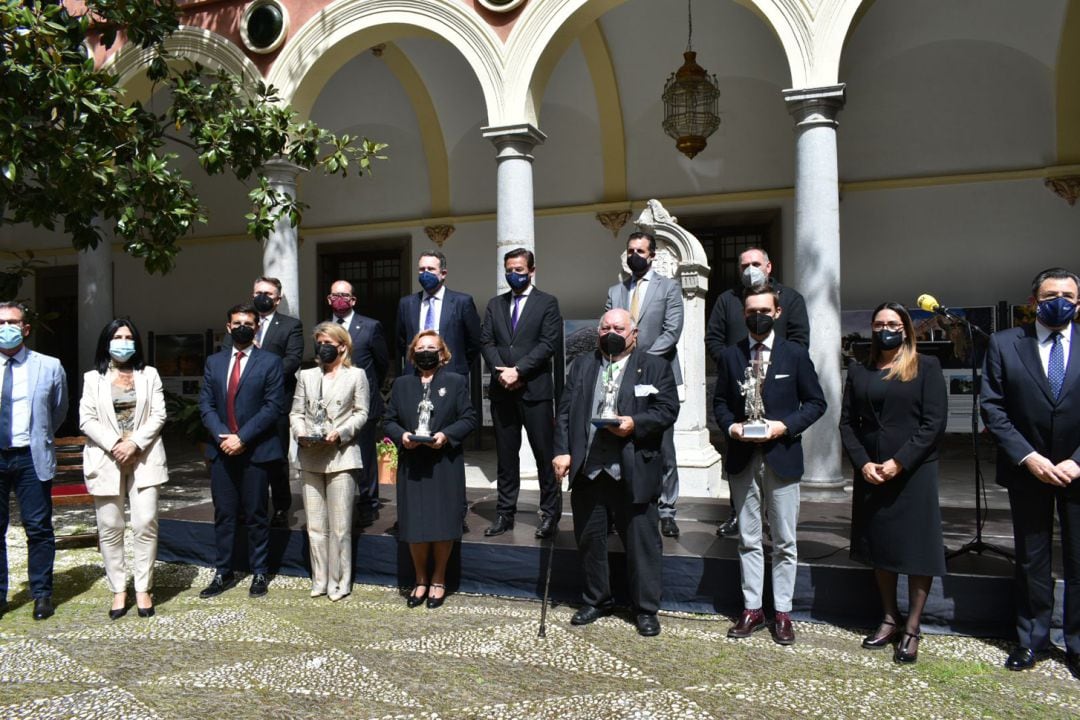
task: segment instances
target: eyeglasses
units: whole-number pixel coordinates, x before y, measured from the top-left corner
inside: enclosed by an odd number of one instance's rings
[[[874,322],[872,325],[872,330],[876,332],[885,329],[892,331],[899,331],[903,329],[903,324],[898,322],[890,322],[886,323],[880,322]]]
[[[351,293],[331,293],[328,297],[335,298],[342,298],[349,299],[353,297]]]

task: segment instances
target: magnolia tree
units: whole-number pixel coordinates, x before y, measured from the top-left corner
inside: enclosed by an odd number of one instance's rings
[[[179,11],[173,0],[87,0],[78,13],[60,4],[19,0],[0,0],[0,222],[64,230],[77,250],[97,247],[103,228],[112,227],[127,253],[142,259],[149,273],[166,273],[173,267],[181,238],[207,218],[190,181],[180,174],[177,156],[165,149],[170,139],[192,148],[207,174],[230,173],[250,187],[251,211],[246,215],[249,234],[264,240],[281,217],[297,225],[305,206],[286,194],[276,192],[259,172],[267,161],[282,157],[302,167],[339,175],[367,172],[385,145],[366,139],[335,134],[297,117],[271,86],[170,56],[163,43],[178,27]],[[89,35],[108,48],[122,35],[125,42],[152,51],[147,73],[156,86],[169,89],[170,105],[160,112],[125,100],[114,75],[97,68],[85,44]]]

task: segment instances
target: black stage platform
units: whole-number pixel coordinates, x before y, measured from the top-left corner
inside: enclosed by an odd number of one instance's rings
[[[495,539],[482,536],[495,514],[495,492],[469,489],[471,533],[466,534],[451,559],[451,590],[540,599],[549,557],[553,558],[550,598],[557,603],[574,604],[580,601],[580,571],[569,512],[569,496],[552,557],[549,542],[534,540],[537,493],[522,491],[515,529]],[[880,617],[872,571],[848,559],[850,502],[818,502],[804,496],[799,525],[799,564],[793,614],[799,619],[810,619],[857,626],[872,626]],[[716,537],[716,526],[729,510],[726,501],[681,498],[678,518],[682,534],[678,539],[664,538],[664,576],[663,605],[666,610],[735,614],[742,610],[736,540]],[[923,624],[952,632],[1008,637],[1013,634],[1012,563],[993,556],[968,555],[949,561],[950,575],[934,583]],[[409,586],[413,577],[407,549],[385,532],[396,520],[392,487],[383,487],[383,497],[390,496],[373,525],[354,535],[355,582],[392,586]],[[161,514],[158,559],[212,567],[214,548],[211,504],[205,503]],[[289,528],[272,530],[272,566],[284,575],[309,575],[308,549],[301,498],[294,495]],[[948,549],[959,547],[974,535],[972,509],[945,507],[942,512]],[[1007,511],[991,510],[983,538],[1011,552],[1011,527]],[[621,587],[623,573],[622,548],[617,536],[611,536],[613,586]],[[242,564],[247,552],[238,547],[237,560]],[[1057,609],[1062,606],[1059,580]]]

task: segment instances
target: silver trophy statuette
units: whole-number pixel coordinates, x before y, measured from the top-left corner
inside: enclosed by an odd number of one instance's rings
[[[603,397],[599,409],[599,414],[591,419],[592,424],[597,427],[620,425],[616,408],[619,386],[615,379],[611,364],[605,371],[603,386]]]
[[[430,383],[424,384],[424,394],[418,405],[418,423],[416,431],[412,435],[411,439],[415,442],[422,443],[434,442],[434,437],[429,427],[431,415],[434,406],[430,398]]]
[[[310,426],[310,430],[309,434],[298,439],[314,442],[323,442],[330,430],[330,426],[327,415],[326,404],[321,400],[316,402],[315,407]]]
[[[739,385],[740,392],[745,398],[745,411],[748,419],[743,423],[743,437],[749,439],[760,439],[768,436],[768,426],[764,419],[764,408],[762,391],[765,374],[764,365],[760,360],[755,360],[746,368],[744,379]]]

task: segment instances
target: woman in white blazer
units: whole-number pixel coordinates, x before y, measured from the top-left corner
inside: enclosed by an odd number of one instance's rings
[[[303,483],[303,502],[307,519],[312,571],[312,598],[326,594],[332,602],[350,594],[352,578],[352,519],[355,490],[353,471],[362,467],[359,432],[368,420],[369,400],[366,372],[351,365],[352,343],[348,330],[332,321],[318,324],[313,332],[318,366],[300,371],[290,414],[290,425],[298,445],[298,461]]]
[[[160,437],[167,415],[159,372],[144,363],[140,335],[130,320],[122,318],[111,321],[101,332],[95,355],[95,369],[85,372],[80,407],[80,428],[87,437],[84,453],[85,483],[95,502],[100,548],[104,561],[107,580],[114,596],[109,616],[115,621],[127,612],[126,575],[124,544],[124,496],[129,500],[133,537],[133,571],[139,617],[151,617],[154,613],[151,591],[158,536],[157,502],[159,486],[168,480],[166,454]]]

